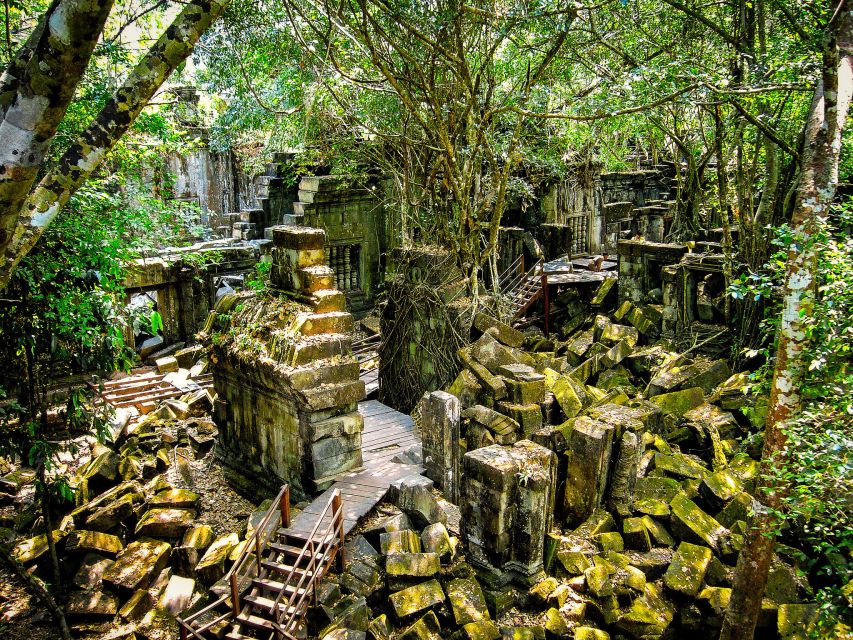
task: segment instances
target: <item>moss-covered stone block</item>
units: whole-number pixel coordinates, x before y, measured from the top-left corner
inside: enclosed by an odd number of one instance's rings
[[[227,560],[231,551],[239,542],[239,538],[236,533],[231,533],[218,538],[210,545],[197,565],[195,569],[195,574],[202,583],[206,585],[211,585],[223,577],[225,573]]]
[[[128,594],[139,589],[146,589],[153,579],[159,574],[169,561],[171,546],[165,542],[148,539],[141,539],[127,545],[118,555],[114,564],[105,571],[102,577],[103,582],[119,592]]]
[[[397,618],[401,620],[406,619],[428,609],[441,605],[445,599],[445,595],[440,583],[433,579],[389,595],[389,602]]]
[[[709,473],[708,469],[698,461],[681,453],[674,452],[670,454],[662,453],[655,453],[654,460],[655,468],[660,470],[671,476],[679,479],[690,478],[698,479]]]
[[[671,525],[676,536],[700,544],[707,545],[719,553],[724,553],[728,551],[727,542],[729,531],[716,520],[705,512],[682,493],[678,493],[670,503],[671,515]]]
[[[698,387],[693,387],[684,390],[666,393],[652,397],[649,401],[660,407],[664,414],[676,417],[680,417],[690,410],[699,406],[705,402],[705,396],[703,390]]]
[[[439,571],[441,566],[439,556],[434,553],[392,553],[387,556],[386,561],[386,573],[390,576],[416,578],[427,578],[436,575]]]
[[[695,545],[685,542],[681,542],[674,555],[673,560],[664,576],[664,582],[669,589],[691,597],[696,597],[701,589],[703,581],[712,557],[711,550],[707,547]]]
[[[484,594],[478,582],[474,579],[460,578],[449,582],[447,586],[447,596],[449,600],[456,624],[462,625],[474,622],[486,621],[491,619],[487,606]]]

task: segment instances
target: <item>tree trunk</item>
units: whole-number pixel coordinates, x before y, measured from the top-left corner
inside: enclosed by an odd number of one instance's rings
[[[834,197],[837,184],[842,131],[853,93],[853,13],[850,0],[844,0],[829,29],[830,33],[823,61],[823,74],[816,89],[807,123],[801,175],[797,190],[791,226],[797,239],[796,244],[789,250],[783,294],[783,306],[766,429],[762,465],[765,472],[777,466],[787,444],[783,428],[801,409],[800,390],[806,368],[803,355],[807,339],[800,316],[812,312],[816,286],[817,257],[812,238],[816,217],[825,215]],[[778,514],[786,491],[785,486],[763,486],[767,496],[760,496],[766,503],[750,519],[734,578],[731,598],[720,636],[721,640],[750,640],[754,634],[773,554],[774,536],[780,522]]]
[[[14,558],[4,546],[0,544],[0,558],[24,583],[29,591],[35,595],[45,606],[48,610],[59,628],[63,640],[71,640],[71,634],[68,627],[62,610],[47,590],[41,580],[37,577],[31,574],[18,562]]]
[[[18,214],[33,184],[53,138],[86,68],[113,4],[113,0],[60,0],[53,3],[28,40],[5,71],[0,86],[0,103],[3,117],[0,123],[0,185],[0,251],[6,248],[14,230]]]
[[[165,80],[191,53],[199,38],[223,12],[231,0],[192,0],[176,18],[86,130],[61,158],[57,167],[47,174],[26,199],[11,240],[5,248],[5,260],[0,272],[0,289],[4,288],[21,259],[30,251],[44,231],[80,186],[84,183],[130,126]]]

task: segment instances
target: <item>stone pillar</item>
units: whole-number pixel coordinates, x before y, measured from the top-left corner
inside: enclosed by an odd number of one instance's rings
[[[582,522],[597,508],[601,505],[607,485],[613,441],[614,426],[584,416],[575,419],[567,439],[567,474],[564,497],[564,510],[570,524]]]
[[[459,450],[461,407],[458,397],[443,391],[438,391],[425,394],[422,406],[421,428],[424,462],[427,477],[433,480],[444,493],[447,500],[457,505],[459,501]]]
[[[511,447],[494,445],[469,452],[463,458],[464,477],[462,485],[462,535],[467,547],[468,560],[480,570],[482,577],[495,586],[504,585],[513,580],[528,585],[536,582],[543,576],[544,539],[552,524],[556,481],[556,458],[552,451],[524,439]]]
[[[679,325],[679,310],[681,307],[681,298],[680,294],[682,282],[682,278],[679,277],[679,269],[677,265],[671,265],[665,267],[662,271],[662,280],[663,302],[662,325],[661,331],[662,335],[671,337],[678,333]]]
[[[361,436],[363,421],[356,404],[365,396],[364,384],[359,378],[359,366],[351,351],[352,315],[345,311],[345,295],[332,287],[332,271],[325,264],[323,230],[294,226],[273,227],[271,282],[274,288],[297,295],[287,296],[259,296],[247,291],[222,298],[216,313],[227,312],[229,327],[247,327],[244,336],[219,330],[223,339],[212,344],[216,363],[213,380],[219,397],[227,404],[216,411],[220,435],[220,454],[228,464],[258,481],[278,485],[280,480],[288,481],[298,496],[325,490],[340,474],[362,469]],[[252,331],[255,325],[273,327],[268,331]]]
[[[611,480],[607,505],[610,510],[615,512],[621,517],[629,517],[632,511],[634,490],[636,483],[638,465],[642,452],[642,442],[635,432],[627,431],[622,435],[619,443],[618,452]]]

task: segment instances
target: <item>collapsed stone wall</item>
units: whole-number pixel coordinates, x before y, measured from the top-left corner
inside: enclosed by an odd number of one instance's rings
[[[727,361],[678,354],[659,339],[666,319],[659,306],[627,300],[608,314],[606,304],[594,315],[588,307],[556,337],[520,332],[485,315],[475,318],[476,340],[460,354],[465,367],[446,391],[429,394],[423,402],[424,459],[428,474],[447,495],[459,495],[467,557],[496,601],[506,601],[506,580],[519,586],[542,577],[525,596],[513,600],[542,610],[541,624],[550,637],[570,637],[574,629],[594,627],[597,633],[638,639],[686,632],[714,638],[720,626],[753,498],[758,463],[742,440],[753,423],[760,428],[760,414],[742,393],[745,374],[732,374]],[[790,628],[790,617],[807,596],[807,587],[796,575],[796,555],[784,553],[776,557],[760,625],[763,630]],[[458,456],[460,474],[431,473],[430,460],[453,461]],[[534,446],[546,452],[551,461],[517,463],[518,451],[530,452]],[[535,518],[531,516],[520,493],[525,484],[538,492]],[[542,573],[516,570],[514,557],[522,556],[526,568],[541,566]],[[553,473],[551,494],[544,479]],[[612,278],[599,287],[613,289]]]
[[[327,488],[338,474],[362,468],[361,437],[363,422],[356,403],[364,397],[364,383],[359,380],[359,366],[351,351],[352,316],[346,311],[344,295],[332,287],[332,272],[324,263],[322,230],[291,226],[274,227],[270,292],[263,293],[245,292],[224,297],[218,306],[208,336],[215,361],[214,383],[218,396],[213,415],[220,432],[219,456],[224,463],[255,480],[274,488],[287,481],[297,493],[308,494]]]

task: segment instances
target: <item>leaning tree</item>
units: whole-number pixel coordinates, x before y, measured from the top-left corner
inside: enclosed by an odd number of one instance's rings
[[[75,192],[101,163],[116,143],[127,131],[166,79],[190,54],[201,36],[224,10],[231,0],[193,0],[187,4],[137,65],[87,128],[54,166],[43,167],[44,161],[102,33],[113,4],[113,0],[54,0],[0,78],[0,137],[4,142],[0,154],[0,255],[4,256],[0,270],[0,289],[5,288],[14,270]]]

